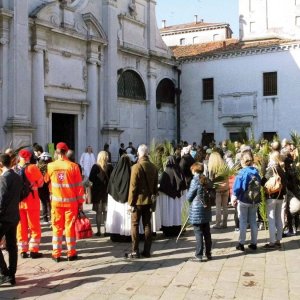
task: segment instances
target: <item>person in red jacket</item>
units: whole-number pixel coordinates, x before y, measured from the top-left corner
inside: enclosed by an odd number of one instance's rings
[[[48,164],[48,174],[50,181],[51,205],[51,217],[53,234],[52,243],[53,244],[52,259],[57,262],[61,261],[63,234],[64,231],[67,245],[67,260],[72,261],[78,259],[76,248],[75,221],[80,208],[81,211],[84,200],[84,191],[81,174],[78,165],[70,161],[67,157],[68,147],[66,143],[59,142],[56,147],[57,160]]]
[[[19,205],[20,217],[20,221],[17,228],[17,239],[19,251],[22,258],[29,258],[28,251],[30,252],[30,257],[34,259],[42,257],[42,253],[39,252],[39,248],[41,237],[40,212],[40,202],[38,192],[38,188],[42,186],[44,182],[43,176],[38,167],[34,164],[29,164],[32,154],[28,149],[23,149],[19,151],[19,162],[16,167],[16,171],[20,170],[24,168],[25,175],[29,181],[31,185],[31,191],[27,197],[21,201]]]

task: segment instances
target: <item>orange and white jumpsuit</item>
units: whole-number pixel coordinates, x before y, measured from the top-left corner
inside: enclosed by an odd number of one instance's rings
[[[70,161],[65,156],[53,162],[48,164],[48,174],[50,181],[51,205],[51,216],[53,235],[52,241],[53,245],[52,257],[57,258],[61,256],[62,249],[63,233],[65,230],[65,235],[67,247],[67,255],[68,257],[76,255],[76,246],[75,223],[78,213],[78,206],[84,202],[84,189],[82,183],[82,177],[78,165]]]
[[[43,176],[37,166],[33,164],[29,164],[25,170],[25,174],[31,185],[32,192],[25,199],[21,201],[19,205],[20,219],[19,223],[17,227],[17,240],[19,252],[28,252],[28,250],[31,252],[39,252],[39,248],[41,237],[40,214],[40,202],[38,192],[38,188],[42,186],[44,182]]]

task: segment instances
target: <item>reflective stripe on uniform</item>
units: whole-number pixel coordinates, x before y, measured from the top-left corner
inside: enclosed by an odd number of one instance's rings
[[[67,243],[76,242],[76,237],[66,237],[66,241]]]
[[[54,250],[58,249],[62,249],[62,244],[53,244],[53,248]]]
[[[52,197],[51,200],[57,202],[75,202],[82,198],[83,197],[77,197],[67,198],[65,197],[63,198],[55,196],[52,193]]]
[[[54,182],[50,185],[52,185],[52,187],[57,188],[72,188],[80,186],[82,186],[82,183],[81,182],[79,183],[67,184],[69,183],[58,183]]]
[[[53,236],[52,239],[53,242],[62,242],[63,238],[62,236]]]
[[[71,244],[67,244],[67,249],[70,250],[75,250],[76,249],[76,245],[74,244],[75,245]]]

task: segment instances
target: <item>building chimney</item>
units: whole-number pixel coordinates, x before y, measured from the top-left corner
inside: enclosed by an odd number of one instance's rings
[[[166,20],[162,20],[162,28],[165,28],[166,26]]]
[[[198,15],[194,15],[195,23],[196,25],[198,22]]]

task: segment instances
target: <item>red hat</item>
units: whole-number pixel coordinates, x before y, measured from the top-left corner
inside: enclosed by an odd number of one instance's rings
[[[59,150],[63,150],[68,151],[69,149],[66,143],[62,142],[60,142],[56,145],[56,149]]]
[[[26,159],[26,160],[30,160],[30,159],[32,155],[32,153],[27,149],[24,149],[20,150],[18,154],[19,154],[20,157]]]

